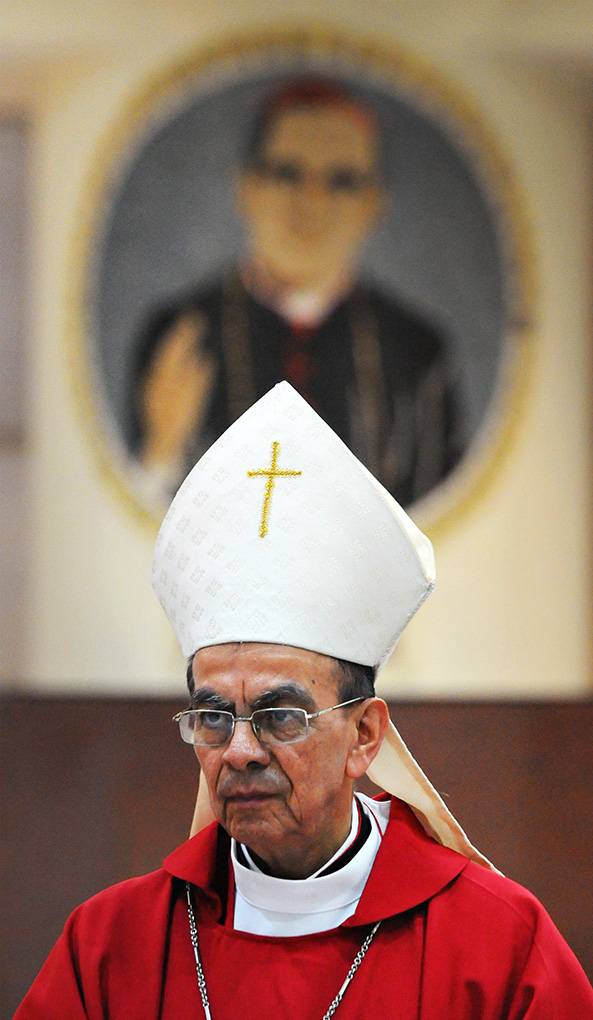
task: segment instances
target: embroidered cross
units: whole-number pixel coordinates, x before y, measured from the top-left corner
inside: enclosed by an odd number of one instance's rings
[[[259,534],[259,538],[264,538],[268,532],[268,525],[272,494],[276,478],[281,477],[293,477],[302,475],[302,471],[298,470],[279,469],[277,465],[280,449],[280,443],[275,440],[272,444],[271,464],[269,468],[263,468],[247,471],[248,477],[266,477],[266,481]]]

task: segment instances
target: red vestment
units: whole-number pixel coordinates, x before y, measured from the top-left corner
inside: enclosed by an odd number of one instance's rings
[[[225,921],[229,866],[229,839],[214,823],[170,854],[159,871],[112,886],[77,908],[14,1018],[20,1020],[198,1020],[203,1015],[189,934],[184,881],[193,883],[202,957],[213,1020],[265,1020],[282,1017],[298,1020],[322,1020],[373,921],[384,919],[338,1010],[338,1019],[392,1018],[413,1020],[593,1020],[593,990],[582,969],[540,903],[524,888],[471,862],[425,836],[408,806],[393,800],[390,822],[355,914],[335,930],[310,936],[268,937],[237,932]]]

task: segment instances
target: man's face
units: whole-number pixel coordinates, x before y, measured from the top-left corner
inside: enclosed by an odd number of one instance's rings
[[[224,747],[196,747],[196,753],[207,782],[214,814],[230,835],[244,843],[278,871],[290,860],[311,858],[311,871],[317,860],[327,860],[347,834],[350,824],[352,781],[346,774],[346,761],[357,734],[356,704],[311,721],[309,736],[302,742],[269,746],[258,741],[249,722],[237,722],[232,739]],[[338,703],[339,666],[327,656],[286,646],[255,644],[230,644],[205,648],[196,653],[192,667],[196,686],[191,707],[225,709],[246,717],[257,707],[299,707],[311,712]]]
[[[321,105],[313,108],[297,107],[279,114],[272,123],[263,147],[261,169],[245,173],[240,185],[240,207],[248,227],[251,252],[256,261],[282,284],[298,289],[322,288],[326,281],[350,273],[354,262],[374,223],[380,204],[379,188],[376,179],[376,143],[373,127],[347,107]]]

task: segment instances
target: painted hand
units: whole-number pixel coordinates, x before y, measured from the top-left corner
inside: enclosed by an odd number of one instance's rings
[[[144,467],[149,468],[173,463],[180,457],[189,438],[201,418],[214,373],[213,358],[199,348],[205,329],[204,319],[197,313],[188,313],[176,321],[163,339],[147,376],[143,396],[143,405],[146,439],[141,459]]]

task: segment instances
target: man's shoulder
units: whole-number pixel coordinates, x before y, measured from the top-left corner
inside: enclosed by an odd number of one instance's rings
[[[378,327],[379,336],[387,335],[392,344],[405,351],[408,347],[415,356],[429,360],[441,357],[446,349],[448,342],[445,332],[434,316],[423,309],[393,292],[388,292],[373,284],[359,283],[354,292],[354,300],[359,302],[362,308],[367,307]]]
[[[535,895],[523,886],[495,870],[468,859],[460,853],[437,842],[425,832],[411,807],[396,798],[392,798],[390,804],[390,819],[384,844],[377,858],[379,884],[383,887],[380,898],[389,900],[388,906],[395,912],[427,903],[434,921],[442,920],[447,926],[453,920],[452,930],[476,931],[485,927],[528,936],[548,915]],[[397,884],[389,885],[387,895],[384,888],[390,873],[402,876]]]
[[[209,320],[218,316],[223,304],[228,274],[221,273],[212,276],[196,285],[185,287],[151,305],[144,316],[141,331],[142,335],[160,334],[171,327],[180,317],[197,314]]]
[[[486,963],[490,975],[493,960],[499,975],[518,974],[525,987],[539,987],[542,995],[563,1005],[557,1016],[593,1016],[590,985],[577,959],[543,905],[533,893],[514,881],[470,861],[448,889],[435,898],[432,931],[436,944],[446,942],[449,961],[460,966],[478,968]]]
[[[172,877],[163,867],[149,873],[127,879],[107,887],[83,902],[74,910],[72,916],[75,921],[95,923],[98,918],[110,918],[117,919],[140,909],[145,910],[161,909],[168,904],[171,895]]]
[[[462,874],[465,881],[475,889],[478,895],[482,894],[497,899],[510,902],[537,901],[534,895],[528,888],[501,872],[491,867],[486,867],[473,860],[469,860],[467,865]]]
[[[512,879],[470,861],[458,876],[451,891],[456,902],[456,909],[463,910],[465,905],[472,916],[479,917],[488,923],[497,922],[506,929],[529,930],[533,934],[544,919],[549,920],[549,916],[543,905],[531,891]]]

